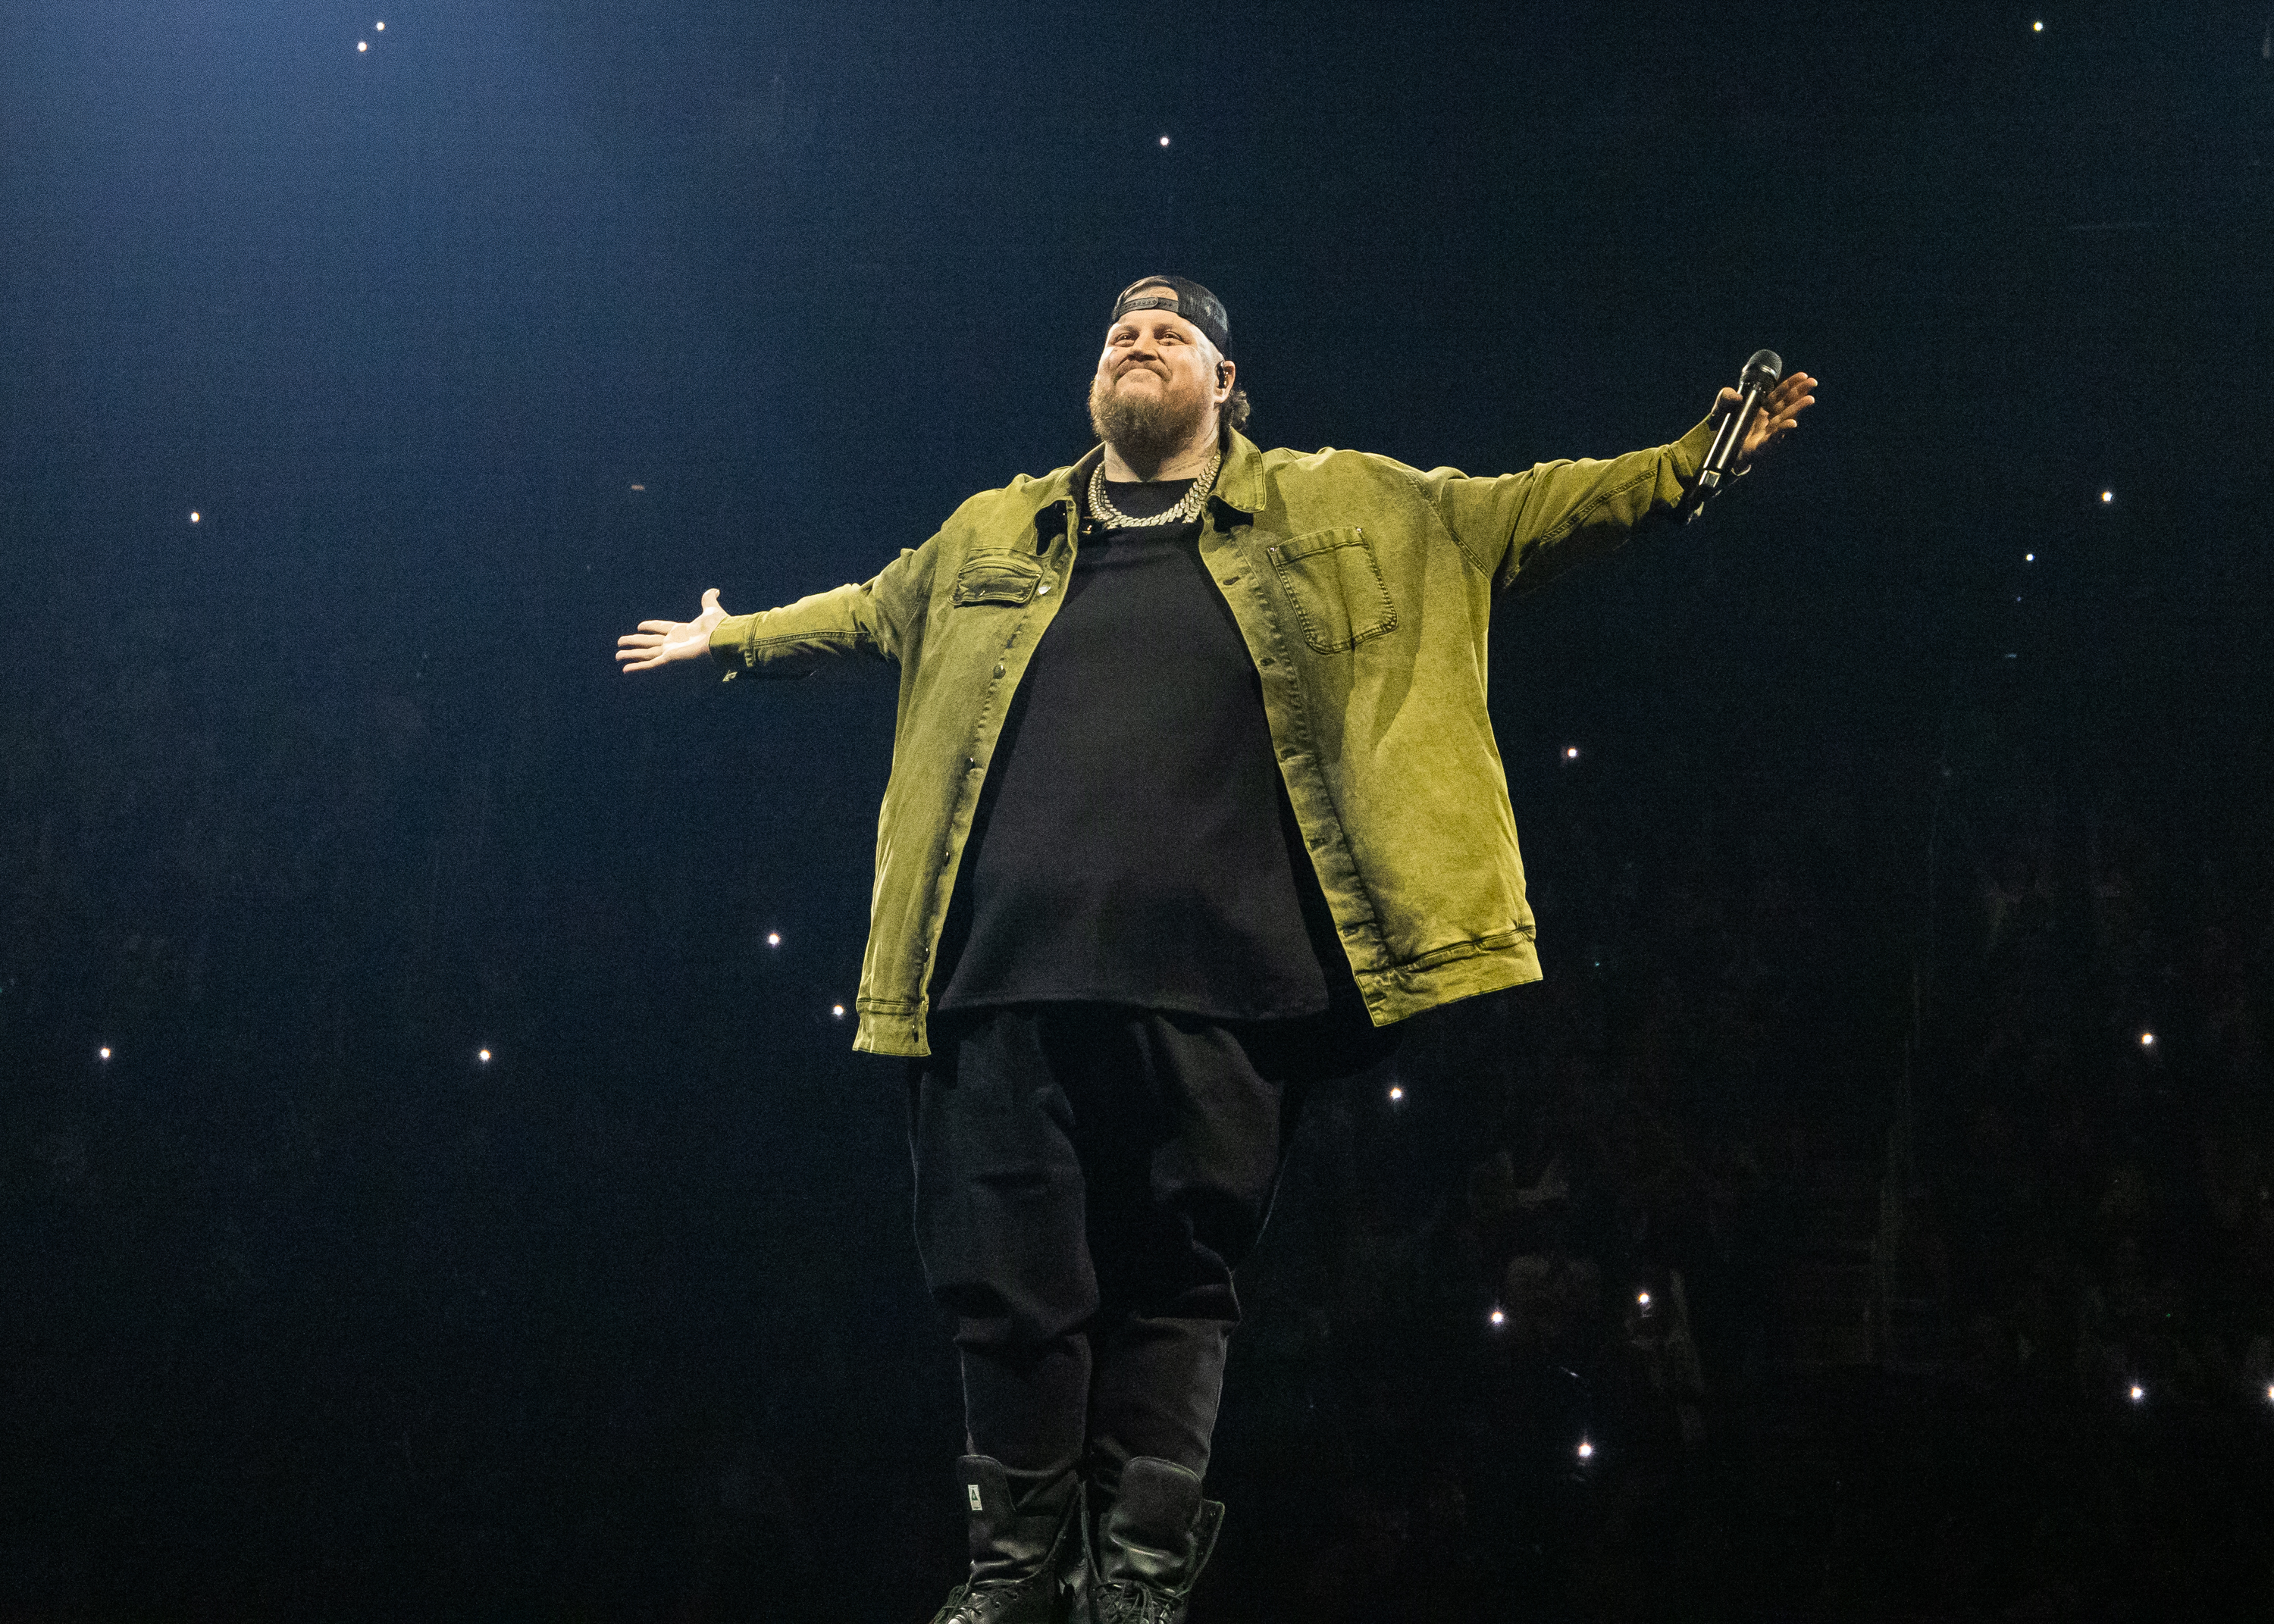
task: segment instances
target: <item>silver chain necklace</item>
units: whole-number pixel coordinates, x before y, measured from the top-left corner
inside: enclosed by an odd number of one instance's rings
[[[1206,503],[1223,458],[1220,446],[1182,500],[1172,508],[1149,518],[1133,518],[1116,509],[1106,492],[1103,458],[1094,470],[1087,492],[1091,518],[1106,529],[1136,528],[1188,523],[1199,515]]]

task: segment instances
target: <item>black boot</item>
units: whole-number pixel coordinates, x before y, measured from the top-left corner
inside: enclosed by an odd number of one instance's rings
[[[970,1579],[953,1591],[931,1624],[1065,1624],[1072,1571],[1081,1560],[1083,1495],[1078,1472],[1070,1467],[1058,1473],[1011,1473],[992,1457],[968,1455],[959,1461],[969,1526]]]
[[[1183,1624],[1193,1584],[1214,1549],[1224,1510],[1223,1504],[1202,1499],[1201,1479],[1188,1470],[1168,1461],[1142,1456],[1130,1459],[1121,1470],[1118,1496],[1102,1518],[1087,1560],[1089,1620],[1096,1624]]]

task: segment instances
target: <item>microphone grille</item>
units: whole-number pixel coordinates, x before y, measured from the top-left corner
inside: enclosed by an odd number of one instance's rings
[[[1781,357],[1773,350],[1763,349],[1754,353],[1745,365],[1739,383],[1740,390],[1751,389],[1757,387],[1765,390],[1775,385],[1782,376],[1782,364]]]

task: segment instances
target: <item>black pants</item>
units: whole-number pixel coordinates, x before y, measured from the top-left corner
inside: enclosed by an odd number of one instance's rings
[[[1240,1314],[1232,1273],[1256,1244],[1304,1099],[1323,1082],[1389,1065],[1397,1041],[1353,1008],[1305,1020],[1235,1024],[1106,1004],[1046,1004],[971,1011],[936,1020],[932,1057],[910,1063],[909,1092],[917,1241],[930,1293],[952,1320],[961,1362],[969,1447],[1020,1471],[1052,1471],[1077,1460],[1110,1492],[1128,1458],[1155,1455],[1205,1472],[1230,1335]]]

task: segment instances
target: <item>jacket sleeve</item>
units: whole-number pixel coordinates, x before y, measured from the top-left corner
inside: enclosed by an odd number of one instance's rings
[[[1420,475],[1422,491],[1464,553],[1501,589],[1537,586],[1573,564],[1614,549],[1646,521],[1677,512],[1686,499],[1713,436],[1710,417],[1676,442],[1605,460],[1584,459],[1546,462],[1521,473],[1475,478],[1445,467]]]
[[[837,659],[900,664],[925,613],[937,538],[917,549],[906,549],[872,579],[805,597],[787,605],[750,614],[727,617],[715,628],[708,642],[712,658],[729,680],[746,671],[764,677],[802,677]]]

